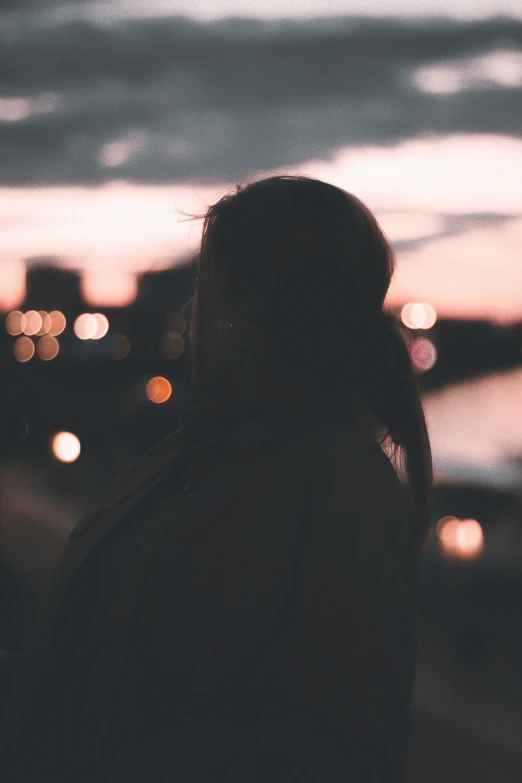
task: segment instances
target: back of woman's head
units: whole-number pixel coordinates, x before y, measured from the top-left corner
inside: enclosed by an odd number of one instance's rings
[[[200,286],[199,310],[206,308],[204,280],[211,281],[212,294],[219,303],[222,325],[233,323],[245,337],[247,354],[252,347],[247,336],[262,335],[263,348],[276,360],[299,369],[331,388],[355,389],[363,393],[388,442],[395,465],[406,472],[419,513],[421,535],[429,533],[432,485],[431,451],[417,381],[406,343],[393,318],[382,310],[396,263],[390,246],[371,211],[357,197],[321,180],[298,176],[276,176],[256,181],[221,198],[205,215],[199,262]]]

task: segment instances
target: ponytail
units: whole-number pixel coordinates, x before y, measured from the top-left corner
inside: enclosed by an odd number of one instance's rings
[[[423,544],[430,534],[433,497],[433,478],[432,457],[426,422],[416,375],[412,363],[409,350],[396,321],[392,316],[382,311],[373,326],[374,361],[366,362],[362,371],[363,389],[371,409],[386,431],[383,441],[392,440],[392,460],[399,469],[405,471],[420,521],[420,533]]]

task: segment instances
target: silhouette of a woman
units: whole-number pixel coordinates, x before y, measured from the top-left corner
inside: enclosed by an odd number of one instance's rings
[[[256,181],[221,198],[205,215],[195,295],[182,311],[191,322],[193,400],[180,414],[182,426],[151,450],[116,481],[76,527],[55,572],[41,625],[21,667],[4,729],[3,780],[7,781],[232,783],[398,783],[404,780],[416,655],[416,632],[420,553],[429,533],[432,483],[431,452],[418,388],[405,340],[383,306],[394,268],[394,256],[374,216],[355,196],[322,181],[296,176],[278,176]]]

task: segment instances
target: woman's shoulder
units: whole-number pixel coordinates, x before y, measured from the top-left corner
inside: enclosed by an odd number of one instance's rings
[[[366,514],[388,519],[392,516],[399,521],[407,519],[415,526],[415,510],[410,488],[400,472],[399,465],[388,446],[389,440],[383,440],[382,432],[377,421],[363,404],[358,408],[342,406],[335,416],[325,417],[310,435],[308,443],[312,462],[311,479],[318,493],[330,498],[329,503],[338,503],[340,508],[353,509],[357,507],[364,508]],[[304,441],[298,445],[303,448]]]
[[[378,442],[379,426],[362,397],[351,394],[338,394],[329,398],[315,409],[313,417],[309,417],[305,426],[298,432],[293,447],[309,449],[316,455],[316,461],[323,463],[341,463],[360,462],[362,458],[380,459],[379,455],[382,451]]]
[[[77,522],[70,535],[71,540],[77,538],[80,533],[88,527],[99,514],[115,507],[127,497],[135,492],[138,487],[151,482],[157,474],[166,470],[170,464],[175,462],[180,456],[184,441],[184,434],[183,429],[179,427],[131,462],[123,471],[118,474],[96,500],[82,515]]]

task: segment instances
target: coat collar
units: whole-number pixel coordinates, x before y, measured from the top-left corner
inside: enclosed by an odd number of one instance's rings
[[[308,376],[302,369],[272,358],[264,364],[255,386],[245,390],[242,401],[227,406],[226,402],[218,400],[215,395],[192,388],[191,396],[186,406],[177,412],[187,441],[196,444],[216,439],[238,445],[254,445],[267,442],[294,431],[301,426],[304,417],[332,410],[339,413],[343,410],[356,414],[361,420],[368,419],[369,415],[362,393],[354,389],[329,389],[322,380]]]

